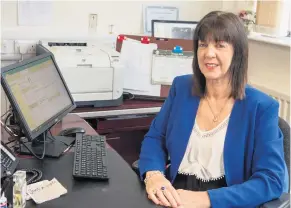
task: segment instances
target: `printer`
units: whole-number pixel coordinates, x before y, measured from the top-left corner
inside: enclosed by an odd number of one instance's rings
[[[123,88],[122,67],[119,63],[119,53],[112,49],[104,47],[97,46],[94,44],[83,41],[50,41],[42,42],[36,46],[36,55],[48,52],[52,52],[75,102],[78,107],[87,107],[91,106],[95,107],[116,106],[123,104]]]

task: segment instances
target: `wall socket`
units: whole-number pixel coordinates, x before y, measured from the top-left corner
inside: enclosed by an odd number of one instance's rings
[[[96,32],[97,26],[97,18],[98,18],[97,14],[89,14],[89,32]]]
[[[36,45],[38,42],[39,41],[29,40],[16,40],[15,43],[15,53],[28,54],[35,54],[36,52]]]
[[[1,43],[1,54],[13,54],[15,49],[13,48],[15,48],[14,45],[14,40],[2,40]]]

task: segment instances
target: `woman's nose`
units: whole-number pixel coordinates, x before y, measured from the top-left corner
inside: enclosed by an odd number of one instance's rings
[[[205,56],[208,58],[214,58],[216,56],[215,49],[214,47],[209,45],[206,50],[206,52]]]

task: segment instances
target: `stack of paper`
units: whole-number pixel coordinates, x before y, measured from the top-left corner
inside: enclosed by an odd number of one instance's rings
[[[124,91],[130,92],[134,94],[147,95],[158,96],[160,95],[160,91],[161,85],[151,85],[151,74],[152,56],[153,50],[157,50],[157,44],[153,43],[147,44],[142,44],[141,42],[129,39],[124,41],[123,41],[120,58],[120,62],[124,67],[123,75],[124,85],[123,84]]]

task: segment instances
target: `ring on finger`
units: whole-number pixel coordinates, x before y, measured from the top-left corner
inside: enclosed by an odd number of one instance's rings
[[[164,193],[166,191],[166,187],[164,186],[163,186],[159,189]]]

